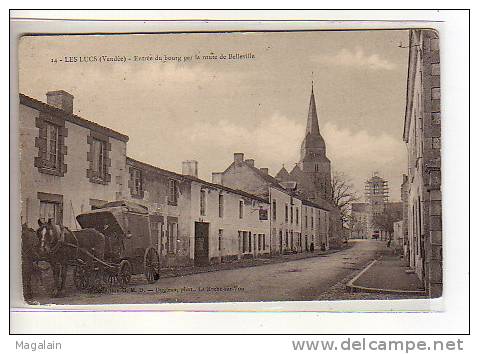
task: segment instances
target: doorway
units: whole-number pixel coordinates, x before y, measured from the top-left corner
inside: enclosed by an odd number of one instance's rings
[[[209,263],[209,223],[195,222],[195,237],[194,258],[194,262],[195,266],[208,265]]]

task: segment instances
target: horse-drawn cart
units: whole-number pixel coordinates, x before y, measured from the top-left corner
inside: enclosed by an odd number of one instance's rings
[[[130,283],[132,275],[143,273],[148,283],[154,283],[159,277],[159,256],[157,250],[157,241],[151,234],[149,216],[147,208],[127,201],[109,202],[100,208],[78,215],[76,219],[83,229],[75,232],[78,238],[82,232],[92,232],[92,229],[104,236],[104,248],[99,250],[94,247],[89,249],[79,248],[74,267],[74,282],[77,289],[87,289],[95,282],[99,280],[112,284],[126,285]]]

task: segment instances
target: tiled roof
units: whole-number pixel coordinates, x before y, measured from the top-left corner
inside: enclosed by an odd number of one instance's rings
[[[275,178],[281,181],[286,181],[288,180],[290,176],[286,169],[285,170],[284,165],[277,174]]]
[[[43,102],[35,99],[24,94],[20,93],[19,95],[20,103],[40,111],[59,117],[73,123],[91,130],[97,131],[101,133],[116,139],[126,142],[129,140],[128,136],[83,118],[74,114],[68,113],[60,109]]]
[[[231,188],[221,185],[206,181],[193,176],[179,174],[174,172],[157,167],[134,159],[127,157],[127,163],[139,168],[147,168],[152,169],[159,173],[172,177],[178,178],[183,180],[187,180],[199,183],[217,189],[225,190],[225,191],[236,194],[241,195],[247,198],[257,200],[269,204],[268,200],[246,192],[241,190]]]

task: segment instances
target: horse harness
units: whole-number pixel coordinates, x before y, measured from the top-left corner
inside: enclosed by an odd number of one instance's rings
[[[50,251],[50,253],[55,254],[59,249],[62,244],[76,249],[76,257],[74,258],[78,258],[79,246],[79,242],[74,232],[71,232],[71,233],[75,240],[75,244],[66,241],[65,237],[65,233],[66,233],[65,229],[58,225],[54,225],[54,227],[58,235],[59,234],[61,239],[57,239],[57,241]]]

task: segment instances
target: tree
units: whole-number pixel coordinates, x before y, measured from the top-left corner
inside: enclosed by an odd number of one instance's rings
[[[332,201],[334,205],[339,209],[342,223],[346,225],[350,216],[351,204],[359,200],[359,197],[354,189],[354,185],[346,175],[342,172],[337,171],[333,171],[331,181],[331,185]]]
[[[394,206],[390,204],[386,204],[383,213],[375,215],[373,215],[373,222],[375,226],[381,229],[386,232],[390,235],[392,235],[394,231],[394,222],[398,221],[402,219],[402,204]]]
[[[354,232],[356,232],[356,236],[358,239],[360,235],[364,235],[366,231],[366,225],[360,220],[356,217],[354,215],[350,214],[347,218],[347,224],[350,230],[351,230],[351,234],[354,235]]]

